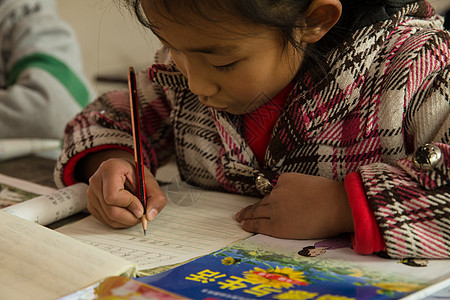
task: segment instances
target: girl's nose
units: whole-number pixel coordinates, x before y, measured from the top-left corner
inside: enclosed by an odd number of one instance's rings
[[[201,97],[209,97],[213,96],[218,93],[219,89],[218,85],[214,81],[208,74],[208,73],[199,69],[193,68],[189,68],[187,76],[188,80],[189,88],[191,92]]]

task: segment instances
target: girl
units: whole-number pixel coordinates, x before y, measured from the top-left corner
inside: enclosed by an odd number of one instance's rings
[[[164,47],[156,54],[155,64],[138,76],[138,91],[141,102],[142,134],[147,170],[146,180],[148,195],[147,219],[151,221],[164,207],[166,199],[152,175],[174,152],[182,178],[190,183],[208,189],[259,196],[261,200],[237,213],[236,218],[245,230],[283,238],[306,239],[331,237],[345,232],[353,233],[353,249],[362,254],[385,252],[391,257],[413,257],[446,258],[450,257],[450,116],[450,90],[450,34],[442,29],[443,21],[426,1],[253,0],[188,1],[128,0],[129,4],[141,22],[159,38]],[[136,225],[144,212],[140,203],[133,193],[135,185],[128,91],[115,91],[102,96],[67,125],[63,151],[55,171],[55,180],[60,187],[89,179],[88,210],[104,223],[117,228]]]

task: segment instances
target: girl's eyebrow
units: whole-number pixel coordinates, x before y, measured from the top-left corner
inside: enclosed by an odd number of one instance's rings
[[[198,47],[186,48],[185,51],[190,52],[197,53],[212,54],[219,55],[228,54],[231,52],[236,51],[240,48],[239,47],[238,45],[209,45],[211,46]],[[158,34],[154,33],[162,43],[167,45],[171,48],[177,49],[173,47],[172,47],[170,43],[168,43],[165,39],[158,35]]]
[[[210,45],[212,46],[200,47],[196,47],[185,49],[189,52],[192,52],[208,54],[229,54],[229,53],[237,50],[239,46],[233,45]]]

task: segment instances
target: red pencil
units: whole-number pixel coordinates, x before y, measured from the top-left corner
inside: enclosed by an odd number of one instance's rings
[[[144,235],[146,235],[147,230],[146,207],[146,194],[145,183],[144,168],[142,150],[140,134],[140,125],[139,116],[138,101],[136,83],[136,79],[133,67],[129,67],[128,74],[128,83],[130,103],[131,116],[133,135],[134,149],[134,153],[136,173],[136,178],[138,185],[137,191],[138,193],[138,197],[144,209],[144,214],[141,219]]]

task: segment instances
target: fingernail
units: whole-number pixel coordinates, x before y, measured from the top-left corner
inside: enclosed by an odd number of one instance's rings
[[[151,209],[147,215],[147,220],[151,222],[157,215],[158,213],[156,209]]]
[[[137,208],[135,209],[133,209],[132,212],[137,218],[141,218],[143,214],[142,210],[141,210]]]

